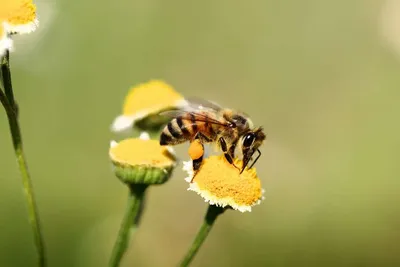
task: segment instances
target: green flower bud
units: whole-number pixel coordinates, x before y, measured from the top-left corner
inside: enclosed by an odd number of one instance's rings
[[[160,146],[158,140],[148,140],[137,138],[130,138],[117,143],[112,141],[109,153],[110,158],[114,166],[114,170],[117,177],[124,183],[129,185],[138,184],[144,184],[148,185],[155,184],[161,184],[166,182],[172,174],[173,169],[176,164],[176,158],[171,148],[163,146]]]

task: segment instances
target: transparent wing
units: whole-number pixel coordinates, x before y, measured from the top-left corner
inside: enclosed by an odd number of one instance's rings
[[[212,101],[207,100],[200,98],[194,97],[190,97],[185,99],[189,102],[188,106],[190,109],[201,110],[208,110],[219,111],[223,109],[221,106],[216,103]]]
[[[218,104],[212,101],[207,100],[200,98],[194,97],[190,97],[185,99],[188,101],[188,106],[183,108],[188,111],[208,110],[216,112],[220,111],[225,108],[222,107]],[[238,115],[242,115],[242,116],[247,118],[251,117],[247,113],[240,110],[235,110],[235,111]]]
[[[159,115],[168,117],[175,118],[181,116],[185,118],[186,120],[187,113],[189,113],[188,111],[182,110],[166,110],[168,111],[163,111],[159,113]]]
[[[207,114],[200,111],[196,111],[176,110],[170,110],[162,112],[161,111],[160,115],[170,117],[172,118],[181,117],[186,120],[192,120],[202,122],[207,122],[213,124],[215,124],[227,127],[231,127],[231,124],[223,119],[214,118],[207,115]]]

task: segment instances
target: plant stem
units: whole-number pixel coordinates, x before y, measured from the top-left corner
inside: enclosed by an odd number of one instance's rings
[[[28,171],[27,162],[23,151],[22,138],[17,116],[17,111],[14,99],[11,82],[11,73],[9,67],[8,51],[6,55],[1,61],[1,67],[3,83],[5,94],[1,91],[0,95],[0,99],[5,109],[7,115],[14,149],[17,161],[20,171],[22,177],[23,189],[28,210],[29,220],[33,231],[35,244],[38,256],[38,266],[42,267],[46,266],[45,248],[41,229],[37,206],[34,195],[31,177]]]
[[[1,69],[3,82],[6,96],[12,108],[15,109],[15,103],[14,96],[11,79],[10,63],[9,56],[9,51],[7,50],[1,61]]]
[[[109,266],[112,267],[117,267],[119,266],[123,256],[126,251],[128,247],[130,235],[137,229],[141,213],[144,196],[148,185],[137,184],[130,187],[125,214],[120,227],[117,238],[111,256]]]
[[[214,205],[209,205],[202,225],[189,250],[179,266],[184,267],[189,266],[195,256],[206,238],[208,235],[214,223],[219,215],[223,213],[225,209],[221,207],[218,207]]]

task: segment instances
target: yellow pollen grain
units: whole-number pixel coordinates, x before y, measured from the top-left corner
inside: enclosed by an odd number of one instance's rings
[[[148,165],[156,167],[161,167],[170,166],[175,163],[175,157],[170,153],[166,147],[160,146],[158,140],[147,140],[132,138],[130,139],[126,139],[122,141],[115,146],[110,149],[109,153],[112,160],[113,161],[123,165],[135,166],[140,165]]]
[[[148,111],[156,111],[176,106],[176,103],[180,100],[184,100],[183,96],[178,93],[169,85],[162,81],[156,80],[141,84],[132,88],[126,97],[123,109],[123,115],[132,115],[139,112]]]
[[[191,159],[194,160],[199,159],[204,153],[204,149],[199,140],[193,140],[195,141],[191,142],[188,150],[188,153]]]
[[[262,196],[261,182],[257,176],[254,169],[245,169],[241,175],[240,171],[230,164],[221,156],[212,156],[206,159],[205,159],[199,171],[195,176],[193,181],[196,182],[200,190],[205,190],[216,199],[232,198],[236,204],[249,206],[255,204]],[[240,168],[243,162],[236,159],[235,164]]]
[[[0,0],[0,8],[1,6],[0,15],[0,21],[5,21],[12,25],[22,25],[30,23],[36,20],[36,7],[31,0]]]

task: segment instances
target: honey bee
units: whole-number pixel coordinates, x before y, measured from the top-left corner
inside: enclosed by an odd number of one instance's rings
[[[204,143],[216,143],[222,151],[227,161],[234,166],[239,169],[233,162],[236,146],[240,147],[243,157],[243,164],[240,173],[242,173],[250,161],[256,151],[258,155],[250,166],[249,169],[255,164],[261,155],[261,151],[259,149],[266,137],[262,127],[253,127],[253,123],[247,115],[235,111],[231,109],[223,108],[213,102],[197,99],[193,99],[188,106],[180,110],[174,110],[162,112],[161,115],[169,116],[173,118],[164,128],[160,136],[160,145],[175,145],[183,143],[187,141],[199,141],[204,152]],[[195,173],[199,170],[203,159],[203,154],[197,159],[193,159],[193,169]]]

